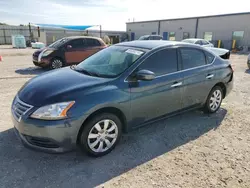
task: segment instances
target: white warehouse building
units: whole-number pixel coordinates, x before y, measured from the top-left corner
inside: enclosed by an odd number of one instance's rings
[[[187,38],[203,38],[207,40],[212,42],[216,46],[223,47],[228,49],[244,47],[249,49],[250,45],[250,12],[244,12],[246,13],[225,14],[221,15],[205,16],[200,17],[180,18],[176,19],[156,20],[150,21],[130,22],[126,23],[126,27],[128,35],[130,40],[136,40],[140,37],[144,35],[155,34],[162,35],[164,40],[171,40],[180,41]]]

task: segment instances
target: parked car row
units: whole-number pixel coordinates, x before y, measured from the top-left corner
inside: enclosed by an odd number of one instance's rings
[[[230,92],[233,86],[233,70],[228,60],[223,59],[212,51],[199,45],[189,43],[158,40],[135,41],[116,44],[106,48],[105,44],[99,39],[82,37],[77,39],[72,37],[59,40],[48,47],[34,54],[34,63],[40,66],[49,66],[54,69],[67,65],[78,63],[80,64],[51,71],[42,74],[28,81],[18,92],[14,99],[11,107],[14,126],[16,131],[26,146],[48,152],[64,152],[78,146],[92,156],[102,156],[112,151],[119,141],[122,134],[139,127],[167,117],[194,109],[202,108],[205,113],[215,113],[220,107],[222,101]],[[85,44],[92,44],[91,48]]]

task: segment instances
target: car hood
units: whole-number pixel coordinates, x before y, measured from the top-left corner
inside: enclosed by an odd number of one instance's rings
[[[55,48],[44,47],[44,48],[39,49],[34,52],[34,55],[39,55],[42,51],[50,49],[48,50],[55,50]]]
[[[68,100],[76,100],[75,97],[78,93],[84,92],[89,89],[98,86],[106,86],[111,79],[106,78],[102,78],[90,76],[79,72],[77,72],[68,67],[57,70],[54,70],[35,77],[29,81],[25,83],[23,87],[18,91],[18,97],[24,102],[31,105],[40,107],[44,105],[51,104]]]

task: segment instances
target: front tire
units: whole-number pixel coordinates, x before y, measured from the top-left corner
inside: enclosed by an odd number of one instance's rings
[[[63,67],[64,65],[63,61],[62,60],[58,58],[55,58],[51,60],[50,67],[52,69],[58,69]]]
[[[204,108],[204,112],[209,113],[215,113],[220,108],[223,98],[223,92],[220,86],[215,86],[210,92],[206,101]]]
[[[95,116],[88,121],[84,127],[81,133],[80,140],[80,147],[88,154],[95,157],[99,157],[107,154],[113,150],[120,139],[122,130],[122,124],[120,120],[116,115],[108,113],[104,113]]]

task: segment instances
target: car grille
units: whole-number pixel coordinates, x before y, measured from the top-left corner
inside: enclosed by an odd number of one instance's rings
[[[19,96],[16,96],[12,104],[12,113],[15,119],[19,122],[21,121],[22,116],[28,112],[33,106],[32,106],[21,101],[18,97]]]
[[[25,135],[26,140],[31,144],[39,147],[48,148],[59,148],[59,146],[52,141],[48,139],[44,138],[34,137]]]

